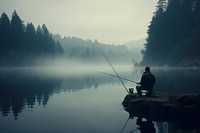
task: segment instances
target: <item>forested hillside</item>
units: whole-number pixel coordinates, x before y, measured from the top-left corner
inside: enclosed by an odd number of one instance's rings
[[[96,62],[102,62],[102,60],[105,64],[105,59],[103,55],[104,53],[110,61],[111,59],[111,62],[122,63],[130,63],[132,62],[134,58],[133,55],[134,55],[133,51],[127,49],[127,47],[123,45],[119,45],[105,44],[101,43],[96,40],[93,41],[89,39],[85,40],[75,37],[63,37],[63,38],[59,35],[54,35],[54,39],[60,42],[60,43],[64,50],[64,57],[72,59],[79,59],[81,60],[95,63]]]
[[[51,57],[59,56],[64,52],[63,49],[59,43],[60,42],[55,42],[45,25],[39,26],[38,26],[36,30],[34,26],[32,23],[27,23],[27,25],[24,25],[24,23],[18,15],[16,11],[14,11],[11,19],[10,21],[6,13],[2,13],[1,17],[0,18],[0,66],[16,66],[31,65],[35,63],[38,58]]]
[[[157,9],[155,13],[149,26],[148,32],[148,36],[146,40],[145,49],[142,51],[143,57],[142,65],[152,65],[161,66],[165,65],[174,66],[200,66],[200,8],[200,0],[159,0],[157,5]]]

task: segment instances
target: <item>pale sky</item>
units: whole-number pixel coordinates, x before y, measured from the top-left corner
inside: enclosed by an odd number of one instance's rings
[[[54,34],[60,33],[63,36],[73,36],[85,39],[89,38],[93,40],[96,39],[100,42],[104,43],[115,44],[122,44],[132,40],[137,40],[143,38],[147,36],[146,31],[147,33],[148,26],[155,11],[155,7],[158,0],[0,0],[0,11],[1,15],[4,12],[11,18],[12,13],[15,9],[25,24],[28,22],[32,22],[36,28],[39,25],[46,24],[47,28]]]

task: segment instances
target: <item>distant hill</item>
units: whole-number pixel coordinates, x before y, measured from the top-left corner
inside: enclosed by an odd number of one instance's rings
[[[144,38],[137,40],[133,40],[128,42],[122,45],[125,45],[129,50],[133,52],[133,57],[134,55],[133,59],[134,57],[135,62],[140,63],[142,60],[142,56],[141,51],[144,47],[144,45],[146,42],[145,38]]]
[[[64,57],[68,58],[69,59],[78,59],[85,62],[92,62],[94,63],[105,62],[105,59],[101,51],[103,51],[103,52],[109,59],[110,60],[115,63],[130,63],[133,59],[133,52],[130,50],[124,45],[120,45],[106,44],[100,43],[96,40],[93,40],[95,41],[89,39],[85,40],[77,37],[61,37],[61,35],[58,34],[53,36],[53,38],[57,41],[59,41],[64,50]]]
[[[136,49],[143,49],[144,45],[142,45],[146,43],[146,42],[145,38],[144,38],[137,40],[133,40],[128,42],[122,45],[128,46],[126,47],[131,50]]]

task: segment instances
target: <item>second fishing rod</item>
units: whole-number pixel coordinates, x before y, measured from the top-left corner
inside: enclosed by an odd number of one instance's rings
[[[120,81],[123,86],[129,95],[129,92],[127,88],[121,78],[118,74],[114,67],[113,66],[104,53],[101,48],[99,48],[102,54],[109,64],[116,75],[116,76]],[[135,83],[137,83],[136,81]]]
[[[138,84],[138,82],[125,78],[120,76],[120,78],[126,81],[127,81]],[[117,76],[109,73],[98,71],[100,73],[108,75],[113,77],[118,78]]]

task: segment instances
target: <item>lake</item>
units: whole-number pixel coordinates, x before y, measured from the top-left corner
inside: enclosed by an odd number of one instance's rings
[[[0,133],[80,133],[126,133],[133,132],[140,133],[137,123],[137,118],[130,118],[129,113],[125,111],[121,103],[127,94],[125,89],[117,78],[102,73],[99,71],[115,74],[110,67],[96,67],[76,67],[72,68],[62,67],[57,67],[13,68],[0,68]],[[200,71],[196,68],[192,69],[184,68],[155,68],[151,70],[157,78],[155,89],[156,92],[184,93],[200,93]],[[200,129],[196,128],[183,128],[178,126],[173,122],[153,122],[153,126],[158,133],[191,132],[199,132]],[[127,66],[123,66],[119,67],[114,67],[120,76],[138,82],[143,72],[143,68],[135,68]],[[127,88],[135,88],[136,84],[127,81],[123,81]]]

